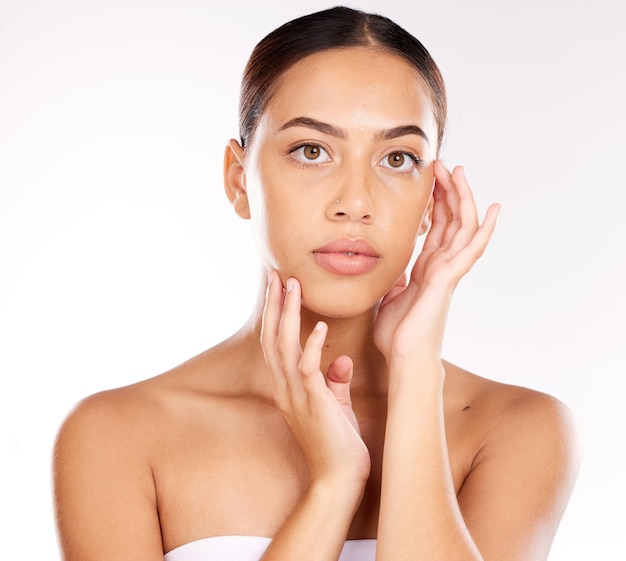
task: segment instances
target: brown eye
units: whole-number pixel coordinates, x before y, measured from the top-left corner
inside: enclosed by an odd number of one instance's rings
[[[291,153],[294,157],[302,163],[308,165],[316,165],[331,161],[331,159],[327,151],[319,145],[315,144],[304,144],[292,150]]]
[[[315,160],[320,157],[321,152],[320,147],[313,145],[303,146],[302,154],[303,152],[304,157],[310,160]]]
[[[418,156],[413,154],[413,153],[401,151],[395,151],[384,157],[379,163],[379,165],[397,172],[415,172],[420,168],[421,162]]]
[[[389,165],[394,168],[398,168],[402,167],[405,162],[406,158],[405,154],[399,153],[391,153],[387,158]]]

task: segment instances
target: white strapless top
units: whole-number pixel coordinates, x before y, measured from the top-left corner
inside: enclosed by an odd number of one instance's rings
[[[271,538],[252,536],[220,536],[205,538],[191,542],[178,547],[165,554],[164,561],[259,561],[271,542]],[[363,540],[352,540],[346,541],[338,561],[375,561],[376,539],[365,539]]]

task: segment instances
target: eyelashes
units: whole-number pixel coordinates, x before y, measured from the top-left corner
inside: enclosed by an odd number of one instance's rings
[[[422,169],[423,165],[423,161],[415,154],[408,151],[401,150],[399,151],[394,151],[384,157],[378,164],[398,172],[402,172],[411,171],[417,169]],[[384,165],[383,162],[385,162],[389,165]]]
[[[331,161],[330,155],[328,153],[321,145],[312,143],[303,143],[290,150],[289,153],[300,163],[306,166],[319,164]]]
[[[382,167],[396,173],[411,173],[421,170],[424,166],[424,162],[416,153],[406,150],[393,150],[384,156],[377,164]],[[289,154],[295,159],[298,164],[305,168],[309,167],[313,167],[333,161],[327,150],[321,144],[308,142],[299,144],[289,150]]]

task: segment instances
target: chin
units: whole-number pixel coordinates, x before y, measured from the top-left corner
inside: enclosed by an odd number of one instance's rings
[[[357,287],[340,283],[330,287],[315,287],[307,291],[307,287],[303,287],[302,300],[302,307],[315,314],[324,317],[335,319],[348,319],[357,317],[370,312],[377,307],[386,291],[362,290]]]

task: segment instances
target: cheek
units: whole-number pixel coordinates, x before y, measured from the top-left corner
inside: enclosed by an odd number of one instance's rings
[[[431,193],[430,189],[426,185],[422,185],[411,194],[399,197],[395,200],[393,205],[389,207],[387,219],[396,234],[397,243],[414,245],[419,234],[421,227],[426,215]]]
[[[259,182],[255,186],[256,192],[251,203],[251,219],[255,238],[263,262],[269,267],[282,271],[291,265],[297,265],[302,253],[302,248],[306,246],[308,236],[307,231],[312,229],[309,222],[303,220],[303,216],[311,217],[311,207],[301,203],[297,198],[288,196],[287,190],[282,183],[274,184],[267,178],[264,184]]]
[[[388,209],[387,223],[390,234],[388,238],[390,244],[388,248],[394,257],[390,262],[393,270],[389,271],[390,276],[399,275],[404,271],[414,255],[415,248],[418,241],[430,198],[430,192],[429,188],[424,188],[416,195],[403,197]]]

